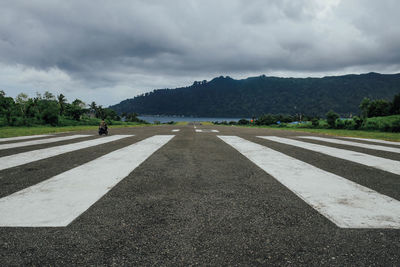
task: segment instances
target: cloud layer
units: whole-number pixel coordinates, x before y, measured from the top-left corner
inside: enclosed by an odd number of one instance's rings
[[[395,0],[370,1],[366,0],[295,0],[254,0],[250,1],[238,0],[181,0],[163,1],[131,0],[61,1],[53,0],[31,1],[8,0],[0,2],[0,69],[0,87],[10,95],[14,95],[22,91],[49,90],[55,93],[63,93],[71,98],[78,97],[86,101],[95,101],[107,105],[155,88],[182,86],[197,80],[209,79],[215,76],[226,75],[238,78],[250,75],[317,76],[352,72],[356,73],[374,71],[387,73],[400,72],[400,31],[399,25],[400,2]]]

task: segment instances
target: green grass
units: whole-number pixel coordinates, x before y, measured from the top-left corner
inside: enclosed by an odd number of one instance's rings
[[[400,133],[385,132],[373,131],[353,130],[335,129],[320,129],[298,128],[286,128],[282,127],[262,126],[246,126],[248,127],[263,128],[292,131],[299,132],[304,132],[322,134],[334,136],[354,137],[367,138],[378,139],[392,141],[400,141]]]
[[[180,122],[176,122],[175,125],[180,126],[188,125],[188,122],[184,121],[178,121]]]
[[[51,133],[66,132],[76,131],[89,130],[97,130],[99,126],[78,125],[80,126],[68,126],[56,127],[46,126],[24,127],[0,127],[0,138],[12,137],[30,135],[47,134]],[[109,126],[110,129],[115,128],[133,127],[140,126],[149,126],[145,124],[135,124],[131,123],[133,124],[113,125]]]
[[[199,123],[203,124],[201,125],[207,125],[205,126],[210,125],[215,125],[211,122],[207,121],[203,121]]]

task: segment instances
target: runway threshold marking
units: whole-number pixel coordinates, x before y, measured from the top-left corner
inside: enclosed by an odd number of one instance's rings
[[[304,142],[299,141],[291,139],[272,136],[259,136],[257,137],[276,142],[294,146],[313,151],[331,156],[342,159],[368,166],[385,171],[400,175],[400,162],[398,161],[378,157],[370,155],[349,150],[342,149],[330,147]]]
[[[42,135],[38,135],[24,136],[14,137],[4,138],[0,138],[0,142],[12,141],[16,141],[28,139],[31,139],[44,137],[53,136],[53,135],[48,134],[44,134]]]
[[[385,151],[389,152],[400,153],[400,148],[396,148],[383,146],[370,144],[366,144],[348,141],[337,139],[329,138],[325,138],[313,136],[298,136],[298,138],[313,140],[320,141],[337,144],[346,145],[376,150]]]
[[[65,227],[102,197],[118,183],[127,176],[138,166],[156,151],[172,139],[175,135],[157,135],[134,144],[112,152],[80,166],[60,174],[40,183],[0,199],[0,226],[7,227]]]
[[[112,136],[104,137],[86,141],[70,144],[36,150],[20,153],[8,156],[0,157],[0,170],[18,166],[36,161],[55,156],[69,152],[102,144],[118,140],[124,138],[134,136],[132,135],[114,135]]]
[[[355,140],[359,140],[363,141],[379,143],[391,145],[395,145],[399,146],[400,144],[400,142],[395,142],[383,140],[375,139],[360,138],[352,137],[340,137],[343,138]]]
[[[4,144],[0,145],[0,150],[13,148],[22,147],[26,146],[43,144],[52,143],[56,142],[69,140],[86,137],[93,136],[91,135],[69,135],[71,136],[66,136],[50,138],[37,140],[34,140],[22,142],[8,144]]]
[[[266,147],[235,136],[217,136],[222,140],[234,148],[266,172],[272,176],[303,200],[339,227],[344,228],[393,228],[400,229],[400,201],[396,200],[348,180],[342,177],[328,172],[296,159]]]

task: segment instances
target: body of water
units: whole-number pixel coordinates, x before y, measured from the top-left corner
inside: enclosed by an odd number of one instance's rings
[[[138,118],[139,118],[146,121],[150,123],[155,123],[153,122],[158,121],[161,123],[165,123],[173,121],[175,122],[179,122],[183,121],[188,122],[209,121],[212,122],[216,121],[220,122],[225,121],[229,122],[232,121],[238,121],[243,118],[220,118],[200,117],[188,117],[168,116],[138,116]]]

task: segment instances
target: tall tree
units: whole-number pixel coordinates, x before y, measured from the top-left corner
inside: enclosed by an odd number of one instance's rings
[[[361,117],[364,118],[368,117],[368,114],[369,108],[371,101],[369,98],[365,97],[364,97],[359,106],[359,107],[361,111]]]
[[[335,128],[336,124],[336,121],[339,117],[339,115],[331,110],[327,112],[326,115],[327,122],[330,127],[331,128]]]
[[[8,125],[11,125],[12,123],[12,116],[14,112],[15,108],[15,103],[13,98],[11,97],[6,97],[5,93],[2,91],[0,91],[0,117],[5,117]]]
[[[15,100],[15,101],[19,108],[19,110],[24,117],[26,116],[26,112],[28,101],[29,100],[28,95],[24,93],[19,93],[21,94],[18,94]]]
[[[49,100],[54,100],[56,99],[54,95],[48,91],[45,91],[44,95],[44,99]]]
[[[63,94],[61,94],[57,96],[57,99],[60,111],[59,114],[62,115],[64,114],[65,110],[65,106],[67,102],[67,100]]]
[[[391,109],[391,113],[394,114],[400,114],[400,93],[394,96]]]

